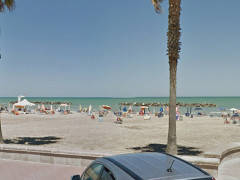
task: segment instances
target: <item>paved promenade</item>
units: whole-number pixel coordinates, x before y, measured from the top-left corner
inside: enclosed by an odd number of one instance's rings
[[[225,162],[220,166],[218,176],[218,180],[240,180],[240,158],[236,158],[236,159],[229,160]]]
[[[21,161],[7,160],[0,160],[0,179],[3,180],[70,180],[71,176],[77,174],[81,174],[85,167],[70,166],[58,165],[39,163],[25,162]]]

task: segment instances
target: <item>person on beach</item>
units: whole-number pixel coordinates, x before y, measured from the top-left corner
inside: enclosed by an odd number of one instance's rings
[[[227,117],[224,122],[224,124],[230,124],[230,123],[227,119]]]
[[[168,105],[166,108],[166,115],[168,115],[169,109]]]
[[[117,117],[117,121],[116,119],[115,123],[122,124],[122,118],[121,117]]]

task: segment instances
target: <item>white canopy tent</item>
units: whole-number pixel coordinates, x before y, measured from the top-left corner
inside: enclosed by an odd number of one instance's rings
[[[19,102],[14,104],[13,107],[22,107],[31,106],[35,106],[35,104],[30,102],[25,99]]]

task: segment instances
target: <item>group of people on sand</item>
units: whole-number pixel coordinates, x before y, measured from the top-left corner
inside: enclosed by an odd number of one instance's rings
[[[234,113],[232,116],[228,115],[222,115],[222,116],[224,120],[224,124],[231,124],[231,121],[230,120],[232,120],[232,124],[236,124],[238,120],[240,125],[240,115],[239,117],[238,113]],[[230,118],[230,119],[229,121],[228,118],[229,116]]]

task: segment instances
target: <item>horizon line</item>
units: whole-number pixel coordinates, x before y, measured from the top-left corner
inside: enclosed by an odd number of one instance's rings
[[[102,96],[88,96],[84,97],[76,96],[26,96],[26,98],[171,98],[168,96],[144,96],[128,97],[116,97],[104,96],[100,97]],[[240,97],[240,96],[178,96],[175,98],[195,98],[195,97],[199,98],[204,97],[202,98],[215,97]],[[15,98],[15,97],[17,98],[18,96],[1,96],[0,98]]]

